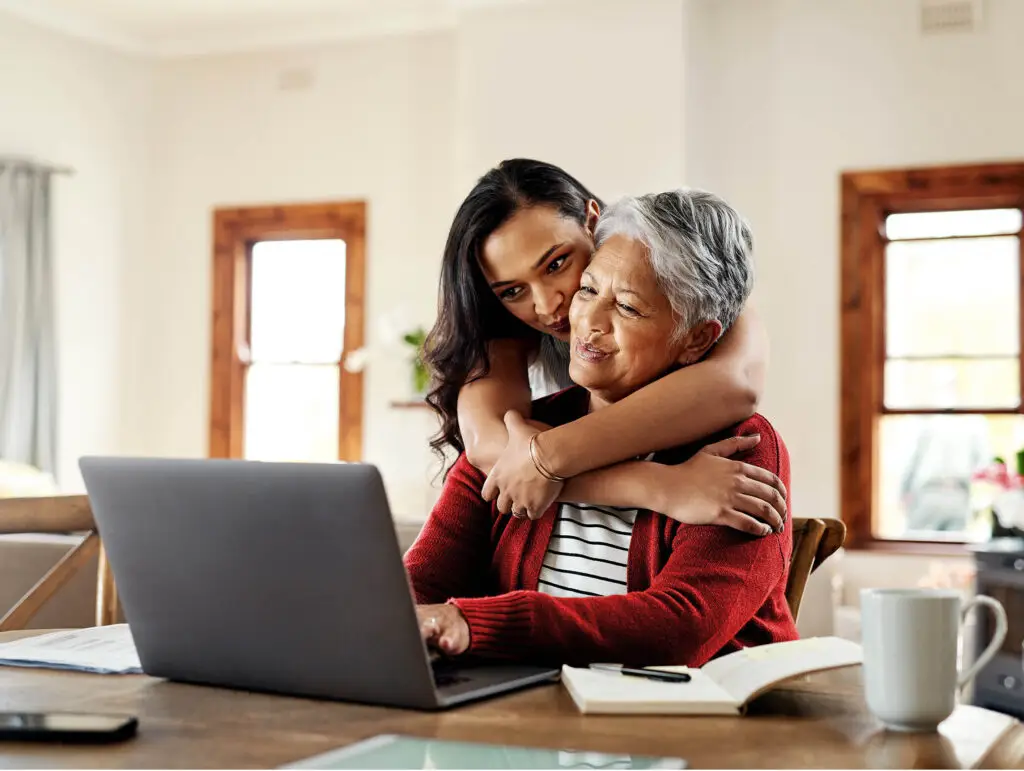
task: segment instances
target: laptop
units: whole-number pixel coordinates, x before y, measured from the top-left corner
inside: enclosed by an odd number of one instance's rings
[[[417,709],[440,709],[557,679],[558,669],[523,665],[459,665],[434,662],[420,635],[413,599],[380,473],[373,465],[272,463],[251,461],[84,457],[80,466],[96,520],[144,672],[150,675],[190,683]]]

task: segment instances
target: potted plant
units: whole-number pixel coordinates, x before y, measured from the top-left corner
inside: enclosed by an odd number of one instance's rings
[[[423,359],[423,348],[426,338],[426,330],[422,327],[417,327],[403,335],[402,339],[404,343],[412,348],[410,360],[412,369],[411,373],[414,394],[420,397],[424,397],[429,387],[430,377],[428,369]]]
[[[425,327],[409,321],[402,310],[396,310],[381,315],[377,321],[377,342],[346,354],[343,363],[344,368],[350,372],[362,372],[372,362],[387,358],[393,361],[399,357],[407,360],[410,368],[407,393],[412,400],[423,400],[429,388],[430,375],[423,356],[423,351],[427,335]]]

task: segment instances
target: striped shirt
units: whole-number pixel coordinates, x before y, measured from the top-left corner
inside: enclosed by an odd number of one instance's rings
[[[638,510],[563,502],[559,508],[551,537],[538,580],[538,591],[560,597],[589,597],[625,594],[627,590],[627,566],[629,546]]]

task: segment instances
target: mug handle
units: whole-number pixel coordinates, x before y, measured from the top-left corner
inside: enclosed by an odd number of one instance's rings
[[[1004,608],[1000,602],[986,595],[977,595],[965,604],[961,612],[961,628],[968,613],[974,608],[980,606],[986,606],[991,610],[995,618],[996,624],[993,638],[985,649],[978,657],[974,664],[959,676],[957,688],[961,688],[976,676],[978,672],[993,658],[1005,639],[1008,628],[1007,616]]]

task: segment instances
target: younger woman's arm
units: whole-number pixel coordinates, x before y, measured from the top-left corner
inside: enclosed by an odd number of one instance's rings
[[[497,500],[511,512],[544,512],[559,495],[562,487],[542,475],[536,464],[538,460],[551,477],[568,478],[655,451],[692,443],[751,417],[762,392],[767,358],[767,336],[758,316],[746,309],[704,360],[674,372],[634,392],[622,400],[576,420],[537,435],[533,454],[529,450],[529,436],[518,430],[516,441],[507,441],[505,450],[490,470],[484,492],[485,499]],[[511,412],[506,421],[515,421]]]
[[[762,394],[768,355],[768,341],[762,322],[752,309],[747,308],[704,360],[654,382],[608,408],[544,433],[537,441],[550,470],[558,476],[570,476],[650,452],[692,442],[751,416]],[[501,339],[489,343],[489,373],[465,385],[459,393],[458,418],[468,460],[476,467],[488,474],[506,449],[508,436],[503,417],[510,410],[529,416],[531,399],[527,365],[534,346],[529,340]]]
[[[704,360],[674,372],[640,389],[619,402],[567,424],[542,433],[536,440],[538,453],[552,475],[569,477],[619,461],[656,451],[690,443],[752,417],[763,392],[768,355],[767,334],[759,317],[748,307]]]
[[[761,440],[757,426],[743,425],[748,431],[706,446],[679,466],[642,461],[624,461],[575,476],[563,483],[543,479],[526,491],[538,495],[538,503],[515,502],[508,490],[498,490],[492,475],[482,485],[481,494],[484,501],[494,501],[497,512],[535,519],[543,518],[553,500],[656,511],[685,524],[726,526],[756,535],[764,535],[780,529],[787,514],[786,487],[775,473],[730,457],[756,452]],[[505,418],[509,439],[507,453],[529,455],[530,439],[548,427],[510,412]],[[754,418],[767,426],[763,418]]]
[[[488,474],[507,446],[508,435],[503,418],[506,412],[512,410],[524,415],[530,415],[531,393],[528,376],[528,368],[532,345],[529,341],[510,339],[492,340],[489,346],[489,373],[469,383],[460,390],[458,402],[458,421],[468,461],[479,470]]]
[[[711,474],[702,458],[674,468],[655,468],[655,464],[626,464],[598,469],[578,476],[565,486],[551,483],[538,475],[527,453],[525,457],[533,476],[530,500],[544,498],[544,504],[522,505],[517,508],[534,516],[544,512],[554,498],[599,504],[653,509],[688,524],[718,524],[757,534],[761,534],[763,522],[775,528],[786,514],[785,490],[776,479],[755,479],[746,464],[728,464],[723,461]],[[530,415],[530,392],[527,371],[532,348],[529,342],[517,340],[495,340],[489,347],[489,374],[466,385],[459,394],[458,415],[467,459],[471,465],[488,474],[509,445],[509,433],[505,420],[506,414]],[[488,501],[496,497],[499,489],[490,487],[495,481],[492,474],[485,489]],[[700,438],[728,425],[724,420],[693,438]],[[736,481],[740,484],[714,485],[710,480],[720,478]],[[740,446],[725,455],[755,446],[756,442],[747,446]],[[533,431],[547,427],[531,422]],[[694,484],[703,494],[693,494]],[[510,509],[501,504],[500,509],[506,512]]]
[[[735,436],[708,446],[679,466],[640,461],[623,462],[574,477],[567,482],[558,497],[562,501],[656,511],[685,524],[725,526],[755,535],[765,535],[783,530],[787,509],[785,485],[776,474],[753,464],[728,458],[736,454],[755,452],[762,439],[758,436]]]

